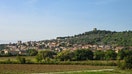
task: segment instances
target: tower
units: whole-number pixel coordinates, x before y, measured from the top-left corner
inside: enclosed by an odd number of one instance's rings
[[[93,28],[93,31],[97,31],[97,28]]]

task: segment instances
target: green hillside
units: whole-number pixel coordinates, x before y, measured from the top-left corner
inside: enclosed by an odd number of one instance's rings
[[[132,46],[132,31],[128,31],[118,32],[113,31],[99,30],[95,30],[91,31],[80,34],[74,36],[64,37],[58,37],[56,38],[62,40],[67,41],[72,44],[102,44],[106,45],[121,46]]]

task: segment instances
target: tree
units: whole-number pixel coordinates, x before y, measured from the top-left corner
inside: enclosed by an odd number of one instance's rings
[[[105,53],[103,52],[105,51],[98,50],[94,52],[94,59],[97,60],[104,60]]]
[[[36,56],[38,53],[38,51],[34,49],[28,49],[27,51],[30,56]]]
[[[16,60],[19,62],[17,63],[24,64],[26,63],[26,59],[19,56],[18,57],[17,55]]]
[[[57,54],[56,58],[61,60],[62,61],[74,60],[73,56],[74,58],[74,53],[72,51],[68,50],[65,50]]]
[[[75,60],[81,61],[82,60],[92,60],[93,58],[93,52],[91,50],[87,49],[79,49],[74,51],[75,56]]]
[[[36,61],[40,63],[43,59],[42,56],[42,54],[37,54],[36,57]]]
[[[0,50],[5,49],[6,48],[6,44],[0,44]]]
[[[132,50],[124,49],[121,51],[120,50],[120,54],[119,52],[121,59],[125,60],[122,62],[119,61],[118,66],[119,68],[124,69],[132,69]],[[120,60],[120,59],[119,58],[119,60]]]
[[[119,62],[118,65],[119,68],[122,69],[132,69],[132,56],[128,56],[126,57],[125,57],[123,62]]]
[[[48,59],[46,58],[53,59],[56,54],[54,51],[48,50],[43,50],[45,51],[40,51],[36,56],[36,58],[37,62],[41,62],[43,60]]]
[[[124,65],[126,69],[132,69],[132,56],[129,56],[125,57],[124,61],[125,59],[125,65]]]
[[[123,60],[126,55],[125,50],[120,50],[117,55],[117,59],[119,60]]]
[[[115,60],[117,55],[114,50],[107,50],[105,54],[105,59],[108,60]]]
[[[129,49],[125,50],[125,57],[130,56],[132,56],[132,50],[127,50]]]
[[[5,54],[4,51],[1,51],[1,55],[4,55]]]
[[[54,58],[54,54],[55,55],[57,54],[53,51],[49,50],[44,50],[46,51],[40,51],[39,55],[41,55],[43,59],[50,58]]]

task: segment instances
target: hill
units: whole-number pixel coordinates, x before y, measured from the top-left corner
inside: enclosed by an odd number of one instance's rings
[[[94,44],[105,45],[120,46],[132,46],[132,31],[127,31],[119,32],[113,31],[99,30],[95,30],[91,31],[80,34],[72,36],[64,37],[57,37],[57,39],[59,39],[63,41],[63,40],[66,41],[67,41],[71,44]]]
[[[114,49],[116,47],[128,47],[132,48],[132,31],[124,31],[120,32],[112,31],[101,30],[93,29],[95,30],[91,31],[80,34],[72,36],[62,37],[58,37],[55,39],[49,40],[33,41],[26,42],[22,43],[22,41],[18,41],[18,43],[8,44],[2,44],[0,45],[0,49],[6,49],[15,50],[19,49],[21,50],[25,49],[23,50],[34,49],[47,49],[58,50],[60,51],[64,49],[71,49],[88,48],[96,48],[94,49],[100,48],[100,46],[99,46],[100,44],[102,49],[106,49],[103,47],[102,46],[106,46],[106,48],[109,47],[109,49]],[[95,45],[97,46],[94,46]]]

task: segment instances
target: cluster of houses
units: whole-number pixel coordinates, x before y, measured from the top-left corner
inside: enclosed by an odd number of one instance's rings
[[[71,44],[67,42],[62,41],[55,39],[57,40],[53,40],[39,41],[31,41],[25,42],[19,41],[16,43],[12,43],[14,44],[10,43],[8,44],[5,49],[1,50],[0,52],[4,54],[8,54],[10,53],[12,55],[28,55],[27,50],[32,49],[39,50],[37,51],[42,50],[49,49],[54,51],[61,52],[59,51],[70,49],[70,50],[83,49],[91,49],[93,51],[100,50],[104,51],[109,50],[111,49],[117,51],[115,52],[119,53],[117,52],[125,47],[119,46],[121,47],[114,47],[110,45],[98,45],[84,44]]]

